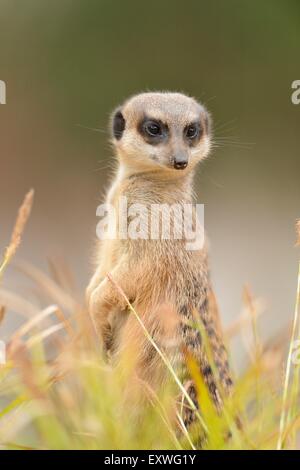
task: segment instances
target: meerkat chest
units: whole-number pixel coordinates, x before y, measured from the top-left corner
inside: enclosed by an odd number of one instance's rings
[[[109,217],[110,231],[114,236],[115,241],[114,246],[120,245],[123,251],[127,251],[133,258],[138,259],[145,257],[152,259],[154,264],[157,260],[167,263],[177,262],[181,265],[189,259],[188,251],[197,251],[203,247],[203,228],[201,224],[197,224],[197,216],[190,192],[179,186],[167,184],[161,181],[150,181],[139,177],[131,178],[124,178],[121,167],[111,187],[107,197],[107,201],[109,208]]]
[[[185,222],[195,219],[191,199],[182,195],[179,191],[167,189],[161,183],[156,185],[145,182],[144,184],[129,184],[119,191],[115,200],[115,206],[117,211],[118,224],[122,234],[126,233],[128,238],[134,240],[182,240],[186,237]]]

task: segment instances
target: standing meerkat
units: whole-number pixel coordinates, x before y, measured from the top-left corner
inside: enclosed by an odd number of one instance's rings
[[[211,289],[208,270],[206,249],[187,250],[185,237],[179,239],[171,235],[170,239],[151,239],[148,221],[144,218],[140,222],[140,234],[138,238],[122,237],[100,241],[97,254],[97,269],[87,289],[88,309],[105,351],[118,361],[128,348],[135,352],[135,369],[137,376],[154,387],[163,383],[167,371],[158,354],[145,335],[135,316],[129,312],[126,301],[114,284],[107,277],[108,272],[115,282],[124,292],[155,341],[165,354],[178,372],[191,398],[197,406],[196,391],[185,364],[186,353],[191,355],[196,361],[213,400],[219,410],[222,405],[222,394],[231,391],[232,381],[218,317],[209,306]],[[149,209],[151,205],[176,205],[181,208],[193,202],[193,180],[196,164],[208,156],[211,144],[210,119],[207,110],[192,98],[179,93],[159,92],[139,94],[129,99],[114,112],[111,120],[112,140],[118,162],[118,168],[113,182],[108,192],[106,202],[119,211],[121,197],[125,197],[128,205],[141,204]],[[217,374],[215,378],[207,356],[200,330],[192,326],[196,315],[201,321],[206,331]],[[195,418],[195,413],[186,405],[183,419],[188,426]],[[178,221],[174,212],[170,222],[173,228]],[[128,225],[133,218],[128,212]]]

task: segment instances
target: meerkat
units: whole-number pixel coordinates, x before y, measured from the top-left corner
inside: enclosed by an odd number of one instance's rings
[[[158,354],[145,335],[134,315],[129,311],[127,302],[116,286],[121,288],[158,346],[162,349],[180,376],[193,402],[198,406],[195,387],[185,364],[186,355],[190,354],[196,361],[216,407],[222,407],[222,393],[230,393],[233,384],[218,315],[209,308],[211,290],[206,247],[196,250],[186,250],[186,239],[152,239],[147,232],[149,228],[146,223],[142,230],[146,236],[137,239],[119,238],[102,240],[97,247],[97,267],[87,289],[88,310],[105,352],[118,359],[131,347],[135,352],[135,370],[137,375],[153,387],[162,384],[167,371]],[[211,146],[211,119],[205,107],[192,98],[179,93],[163,92],[147,92],[132,97],[114,111],[111,120],[112,141],[118,165],[114,179],[108,192],[106,201],[118,210],[121,196],[127,198],[128,205],[138,203],[148,207],[152,204],[192,204],[194,200],[193,193],[193,180],[197,164],[208,156]],[[216,378],[209,362],[200,330],[193,326],[195,315],[199,317],[205,329],[217,373]],[[186,405],[183,422],[188,425],[195,420],[195,411]],[[107,276],[109,272],[114,284]]]

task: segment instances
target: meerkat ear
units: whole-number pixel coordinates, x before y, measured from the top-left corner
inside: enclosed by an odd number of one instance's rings
[[[205,126],[205,130],[207,134],[207,135],[211,135],[212,131],[212,118],[210,113],[206,110],[204,120]]]
[[[120,140],[123,134],[123,132],[125,128],[125,119],[120,109],[118,109],[113,113],[112,122],[112,132],[115,139]]]

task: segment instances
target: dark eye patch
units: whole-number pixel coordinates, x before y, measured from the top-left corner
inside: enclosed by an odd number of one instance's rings
[[[188,124],[184,129],[184,136],[185,140],[190,144],[188,145],[193,145],[199,141],[203,133],[203,128],[201,124],[202,123],[198,121]]]
[[[156,119],[152,119],[148,117],[144,117],[137,127],[139,132],[147,142],[153,145],[156,145],[166,140],[169,131],[168,126],[161,121]]]

